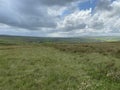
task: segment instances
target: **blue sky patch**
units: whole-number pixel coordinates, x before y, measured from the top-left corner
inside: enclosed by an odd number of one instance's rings
[[[78,7],[80,10],[84,10],[92,8],[90,9],[94,10],[95,6],[96,8],[97,0],[87,0],[87,1],[80,3],[82,2],[78,3]]]
[[[63,11],[61,16],[65,16],[72,13],[71,10],[67,10],[67,9]]]

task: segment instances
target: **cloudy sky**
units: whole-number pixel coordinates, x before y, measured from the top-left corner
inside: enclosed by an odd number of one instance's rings
[[[108,35],[106,36],[113,35],[120,35],[120,0],[0,0],[0,35],[14,35],[31,36],[50,37],[70,37],[89,36],[97,36]]]

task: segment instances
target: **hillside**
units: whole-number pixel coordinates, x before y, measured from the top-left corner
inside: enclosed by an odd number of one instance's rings
[[[107,43],[109,42],[99,43],[67,43],[36,43],[36,41],[33,43],[22,41],[24,39],[18,38],[10,39],[14,37],[4,37],[0,38],[0,90],[119,90],[120,88],[120,42],[115,42]],[[10,42],[13,41],[12,43]]]

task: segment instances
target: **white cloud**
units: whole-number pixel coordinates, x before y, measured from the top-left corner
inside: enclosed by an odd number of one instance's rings
[[[91,35],[89,34],[98,35],[104,34],[109,35],[111,33],[120,33],[120,17],[119,13],[120,9],[120,0],[115,1],[112,3],[108,3],[111,1],[109,0],[107,1],[101,0],[101,3],[99,4],[102,4],[102,2],[107,3],[107,8],[106,6],[102,7],[101,6],[102,10],[99,6],[97,7],[96,8],[94,14],[91,14],[91,9],[87,10],[83,10],[79,11],[76,9],[76,11],[72,12],[74,13],[68,15],[64,17],[64,20],[63,20],[59,22],[58,23],[58,27],[56,28],[60,31],[58,32],[66,32],[70,35],[71,33],[71,36],[83,35],[85,33]],[[109,6],[112,9],[108,9]],[[72,33],[70,32],[73,31]]]
[[[64,20],[59,22],[58,23],[58,29],[68,31],[70,30],[83,29],[86,27],[86,20],[88,20],[91,16],[91,9],[87,10],[83,10],[79,11],[78,10],[74,12],[73,13],[68,15],[65,17],[64,16]]]

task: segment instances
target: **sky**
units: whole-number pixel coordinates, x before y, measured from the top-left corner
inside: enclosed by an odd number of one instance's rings
[[[89,36],[120,36],[120,0],[0,0],[0,35],[9,35],[28,36],[47,37],[70,37]]]

